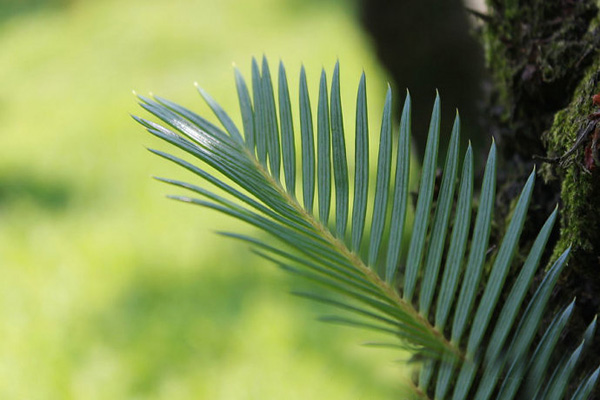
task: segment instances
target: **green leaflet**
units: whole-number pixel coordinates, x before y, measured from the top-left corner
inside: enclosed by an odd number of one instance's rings
[[[535,170],[531,174],[523,190],[519,199],[512,218],[497,255],[491,271],[490,276],[473,321],[467,346],[467,352],[474,355],[478,348],[491,317],[493,311],[496,306],[499,296],[514,255],[517,244],[524,222],[526,213],[533,189],[534,176]]]
[[[312,114],[304,67],[302,67],[300,75],[299,102],[299,106],[302,148],[302,172],[303,194],[303,204],[305,209],[312,214],[315,188],[315,157]]]
[[[403,296],[405,300],[410,302],[415,290],[419,271],[426,241],[427,228],[430,220],[430,207],[432,202],[435,179],[435,174],[437,158],[437,152],[439,141],[440,119],[440,98],[438,93],[436,97],[430,123],[428,138],[424,157],[423,166],[419,188],[419,194],[408,255],[406,265]]]
[[[252,89],[254,105],[255,118],[254,120],[255,124],[254,128],[256,131],[253,136],[256,144],[256,152],[258,160],[264,165],[267,166],[267,139],[268,137],[265,131],[263,130],[266,124],[266,117],[265,102],[262,87],[262,79],[260,70],[257,61],[253,57],[252,64]],[[246,136],[247,138],[252,135],[246,132]]]
[[[341,96],[341,80],[339,63],[334,69],[329,93],[325,70],[321,72],[315,126],[304,67],[300,72],[298,97],[291,93],[284,64],[279,64],[276,88],[265,56],[260,65],[252,60],[250,90],[238,69],[234,72],[243,129],[241,133],[223,108],[204,89],[198,89],[222,125],[222,129],[196,113],[165,99],[139,97],[141,106],[162,123],[134,117],[149,133],[184,152],[184,157],[175,156],[158,149],[151,152],[189,171],[194,176],[213,185],[212,189],[178,180],[162,178],[157,179],[199,197],[170,196],[177,200],[210,208],[248,223],[276,237],[281,243],[274,245],[265,240],[232,233],[222,234],[251,244],[257,254],[298,277],[314,283],[321,291],[297,294],[331,306],[345,315],[326,316],[323,320],[383,333],[390,339],[378,345],[408,350],[424,361],[418,383],[422,396],[438,399],[514,399],[520,393],[530,393],[530,397],[588,399],[598,379],[599,372],[578,370],[596,331],[595,319],[588,327],[578,348],[571,349],[558,365],[551,364],[574,303],[553,318],[549,327],[541,327],[548,300],[568,257],[568,249],[554,263],[534,290],[530,288],[557,215],[556,209],[549,217],[529,250],[518,246],[534,184],[535,171],[526,183],[496,255],[487,257],[495,198],[496,174],[496,149],[492,142],[485,170],[479,202],[473,202],[473,153],[470,144],[464,156],[459,180],[460,126],[457,114],[445,162],[439,193],[434,192],[441,118],[439,94],[434,102],[411,237],[403,237],[409,196],[411,113],[411,96],[406,94],[397,140],[394,135],[392,92],[388,90],[381,120],[376,170],[372,170],[369,161],[369,135],[366,79],[362,74],[356,95],[355,159],[348,160]],[[516,252],[527,255],[524,265],[512,275],[513,257]],[[411,240],[405,262],[400,255],[401,243]],[[375,177],[375,193],[370,200],[368,190],[370,177]],[[205,169],[183,157],[192,158],[213,169]],[[537,333],[545,332],[539,343],[533,343]],[[335,224],[329,227],[330,213],[335,213]],[[528,290],[535,293],[523,307]],[[354,163],[354,176],[349,176],[348,165]],[[297,133],[302,152],[296,155]],[[369,244],[364,260],[360,247]],[[477,213],[471,233],[471,213]],[[295,110],[300,126],[295,126]]]
[[[571,399],[574,400],[583,400],[589,398],[593,389],[596,384],[598,377],[600,373],[600,368],[598,368],[586,379],[582,382],[575,393]]]
[[[441,331],[443,331],[452,306],[455,293],[457,287],[469,231],[471,218],[471,207],[473,187],[473,167],[472,148],[470,142],[463,163],[463,168],[454,222],[454,227],[452,231],[451,243],[449,248],[436,309],[435,322],[437,328]]]
[[[496,174],[495,176],[496,162],[496,157],[495,144],[492,143],[486,166],[482,185],[480,202],[472,237],[471,247],[462,285],[456,308],[456,314],[454,318],[452,330],[452,340],[455,344],[459,342],[466,327],[467,323],[479,286],[479,282],[483,268],[491,226],[493,205],[495,194]]]
[[[397,272],[407,207],[407,203],[409,188],[410,145],[411,123],[411,100],[410,95],[407,91],[400,123],[400,129],[396,153],[397,159],[395,174],[394,190],[390,230],[385,268],[385,276],[386,282],[393,284],[396,273]]]
[[[336,207],[336,231],[339,238],[343,241],[345,236],[348,215],[349,193],[348,170],[347,166],[345,142],[345,136],[343,122],[340,88],[339,73],[339,61],[335,66],[332,80],[330,113],[331,117],[331,128],[333,163],[335,189]]]
[[[369,139],[365,74],[363,73],[360,80],[357,97],[356,112],[355,161],[354,202],[352,216],[352,249],[357,253],[359,252],[364,230],[367,206],[367,199],[369,179]]]
[[[371,266],[375,266],[377,259],[385,225],[385,221],[387,212],[387,205],[391,165],[392,148],[391,143],[391,133],[392,129],[391,125],[392,101],[391,88],[388,86],[381,126],[381,131],[378,162],[374,205],[368,263]]]
[[[274,91],[269,66],[266,57],[263,56],[262,62],[261,79],[263,121],[262,131],[266,133],[267,140],[267,149],[269,160],[270,171],[273,178],[278,182],[280,175],[281,157],[280,138],[277,119],[274,96]]]
[[[437,200],[437,205],[433,219],[433,223],[428,251],[426,258],[424,275],[423,280],[423,286],[420,293],[419,304],[419,312],[424,316],[428,316],[433,297],[443,253],[443,247],[446,235],[454,193],[456,178],[456,173],[458,166],[458,156],[460,123],[460,119],[457,112],[455,120],[445,164],[443,176],[439,194]]]
[[[235,77],[240,109],[242,116],[243,126],[246,144],[253,154],[255,147],[254,136],[254,129],[255,123],[252,102],[246,83],[240,71],[235,67]]]
[[[326,71],[322,70],[319,91],[317,122],[317,163],[318,185],[319,217],[322,223],[327,226],[329,218],[331,195],[331,132],[329,116],[329,109],[327,89]]]
[[[281,139],[284,171],[286,187],[291,196],[295,198],[296,184],[296,158],[294,138],[294,131],[292,118],[292,114],[289,91],[287,83],[287,77],[284,65],[280,61],[279,72],[279,91],[278,91]]]

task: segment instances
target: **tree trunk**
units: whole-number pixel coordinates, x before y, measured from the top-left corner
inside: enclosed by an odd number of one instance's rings
[[[483,52],[476,39],[470,32],[469,20],[460,0],[360,0],[360,9],[362,23],[372,38],[379,58],[392,77],[398,93],[402,94],[408,88],[413,99],[413,145],[421,158],[425,148],[429,120],[436,89],[440,91],[442,102],[442,115],[448,116],[442,119],[442,136],[440,154],[444,154],[445,145],[449,139],[456,108],[460,110],[463,132],[463,141],[470,137],[476,148],[489,141],[482,135],[478,121],[478,106],[482,98],[481,82],[483,75]],[[401,111],[401,105],[396,110]]]
[[[547,217],[558,204],[560,211],[560,226],[555,229],[545,259],[548,264],[571,245],[571,252],[568,267],[563,274],[551,301],[551,306],[558,307],[577,297],[577,305],[571,320],[573,328],[571,335],[565,338],[564,346],[575,346],[581,339],[581,334],[600,309],[600,151],[599,131],[600,119],[589,120],[589,114],[600,110],[592,101],[593,94],[600,92],[600,15],[596,0],[488,0],[488,13],[478,17],[484,22],[479,34],[485,52],[485,61],[491,77],[485,107],[480,120],[485,122],[484,132],[493,134],[498,146],[499,176],[495,234],[497,238],[502,234],[518,195],[531,170],[535,167],[538,175],[527,224],[521,240],[524,247],[531,243]],[[412,20],[432,31],[451,23],[465,23],[453,13],[445,14],[446,23],[439,21],[439,12],[419,18],[401,9],[408,1],[363,0],[363,18],[374,39],[382,59],[399,86],[406,85],[406,66],[401,68],[388,60],[392,55],[411,57],[399,44],[402,40],[390,42],[389,37],[400,37],[411,34],[398,20]],[[443,65],[463,64],[463,59],[473,59],[472,52],[466,49],[464,55],[457,46]],[[600,359],[600,338],[598,334],[586,358],[587,366],[596,365]],[[444,52],[448,42],[447,38],[431,44],[427,63],[438,64],[435,48]],[[465,88],[473,87],[472,76],[468,76],[461,83]],[[379,7],[379,14],[388,16],[375,21],[373,7]],[[426,0],[430,8],[442,5],[444,1]],[[473,94],[469,100],[460,100],[472,111]],[[578,135],[587,134],[574,150]],[[435,75],[428,75],[431,85],[437,84]],[[441,98],[455,98],[444,90]],[[554,158],[553,162],[544,161],[536,157]],[[595,398],[600,398],[600,390],[597,386]],[[392,3],[399,9],[394,13]],[[460,7],[455,0],[452,7]],[[476,79],[481,79],[481,74],[475,74]],[[380,37],[388,37],[387,42]]]
[[[558,203],[560,210],[560,226],[553,239],[550,259],[555,260],[562,251],[571,246],[569,265],[563,274],[552,301],[554,305],[561,305],[576,297],[577,306],[571,321],[575,328],[565,344],[572,347],[581,340],[581,334],[600,309],[600,165],[596,165],[592,157],[598,150],[592,145],[596,121],[588,119],[589,114],[598,110],[591,99],[600,89],[600,59],[597,46],[600,42],[599,11],[596,2],[591,0],[488,0],[489,16],[483,30],[482,40],[486,50],[486,61],[493,79],[493,90],[488,109],[489,129],[497,141],[501,161],[500,168],[502,181],[498,186],[500,217],[506,219],[520,187],[535,164],[539,177],[530,212],[533,216],[524,235],[524,241],[534,241],[533,233]],[[591,366],[600,360],[600,342],[597,337],[586,359]],[[578,134],[588,133],[575,152],[568,153],[576,143]],[[553,162],[536,161],[536,156],[554,158]]]

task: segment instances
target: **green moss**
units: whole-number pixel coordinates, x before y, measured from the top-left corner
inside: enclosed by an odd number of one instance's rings
[[[555,247],[554,258],[564,251],[567,247],[572,246],[574,253],[594,253],[594,246],[600,243],[600,214],[597,209],[599,201],[597,195],[600,190],[600,184],[597,170],[591,174],[582,169],[584,146],[581,146],[569,159],[564,167],[546,164],[543,168],[543,177],[547,180],[558,177],[562,180],[561,191],[561,198],[562,202],[560,239]],[[590,67],[576,90],[575,95],[569,106],[556,114],[551,128],[543,137],[549,156],[559,156],[567,152],[574,144],[580,131],[588,122],[587,115],[595,109],[590,98],[598,91],[597,83],[600,76],[600,58]]]
[[[540,139],[536,132],[546,131],[541,138],[548,157],[557,157],[563,155],[572,147],[579,133],[588,123],[587,116],[593,109],[591,98],[598,90],[595,83],[600,81],[600,58],[590,62],[590,54],[594,54],[595,39],[598,22],[597,17],[590,21],[590,15],[595,15],[595,3],[590,1],[579,2],[568,14],[561,14],[561,9],[553,2],[538,0],[521,1],[516,8],[516,2],[487,0],[492,13],[490,22],[483,31],[487,63],[492,69],[497,104],[501,106],[500,124],[515,132],[514,137],[519,143],[511,142],[512,146],[526,156],[531,156],[530,144]],[[594,243],[600,243],[600,214],[595,211],[597,202],[594,197],[599,191],[598,177],[585,173],[582,168],[584,145],[569,157],[567,165],[541,164],[540,174],[546,182],[557,179],[561,180],[561,231],[554,257],[571,245],[576,254],[594,254]],[[547,21],[562,18],[561,23],[552,25]],[[581,63],[584,58],[586,66],[583,75]]]
[[[498,187],[500,231],[508,222],[514,206],[515,190],[535,161],[533,156],[561,157],[572,147],[581,129],[589,125],[588,114],[593,111],[592,96],[600,91],[600,59],[596,50],[600,39],[598,0],[586,0],[566,3],[543,0],[489,0],[490,20],[483,30],[487,63],[492,72],[493,84],[489,100],[490,130],[497,136],[505,181]],[[572,247],[568,268],[562,274],[554,294],[555,299],[562,301],[566,296],[577,297],[578,307],[571,319],[577,330],[583,331],[591,318],[600,308],[597,292],[600,285],[598,269],[600,258],[600,167],[590,175],[582,167],[585,146],[584,142],[562,165],[538,162],[539,172],[544,181],[537,184],[529,215],[529,225],[541,224],[558,200],[560,208],[559,232],[551,237],[548,261],[553,262],[567,247]],[[537,232],[523,232],[521,243],[525,249]],[[591,359],[597,360],[600,356],[600,349],[594,348]]]
[[[566,103],[564,95],[571,92],[581,79],[580,75],[573,73],[586,66],[593,51],[596,40],[592,37],[594,24],[589,23],[597,11],[596,4],[592,0],[578,2],[571,8],[566,9],[555,2],[540,0],[511,1],[487,0],[490,11],[490,21],[483,28],[483,39],[487,64],[491,70],[495,93],[495,103],[502,107],[501,123],[510,126],[529,126],[524,130],[526,135],[534,128],[541,126],[548,126],[549,117]]]

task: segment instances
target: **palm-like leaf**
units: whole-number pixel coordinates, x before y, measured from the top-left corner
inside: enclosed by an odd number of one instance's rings
[[[459,162],[459,119],[456,115],[439,192],[435,198],[435,177],[440,125],[440,98],[436,97],[431,119],[407,261],[400,263],[408,195],[410,118],[411,100],[407,93],[395,152],[392,131],[392,94],[388,88],[381,125],[372,216],[367,224],[369,175],[369,140],[365,80],[362,75],[357,94],[355,174],[350,186],[340,94],[339,64],[334,71],[329,94],[325,71],[321,75],[318,97],[316,135],[304,68],[300,74],[299,103],[301,168],[296,171],[296,141],[285,67],[280,63],[278,77],[278,107],[267,61],[263,57],[261,69],[253,60],[251,91],[237,69],[235,77],[243,123],[243,136],[224,110],[205,91],[198,89],[225,129],[221,129],[200,116],[163,98],[140,98],[141,106],[169,126],[134,117],[152,134],[194,156],[233,182],[237,187],[184,160],[158,150],[150,151],[191,171],[237,200],[231,201],[211,191],[183,182],[160,178],[164,182],[190,190],[201,198],[178,196],[174,199],[215,209],[249,223],[273,235],[287,244],[285,250],[258,239],[230,233],[224,234],[251,243],[261,255],[293,273],[319,284],[338,296],[304,293],[300,295],[338,307],[358,319],[336,316],[325,319],[388,333],[425,360],[414,393],[439,399],[491,398],[512,399],[521,393],[540,398],[562,398],[594,332],[595,321],[586,332],[584,342],[552,370],[548,371],[557,341],[568,320],[573,304],[557,315],[536,347],[532,346],[550,294],[567,259],[568,249],[556,260],[524,310],[522,306],[556,218],[556,210],[549,216],[512,285],[505,283],[516,250],[534,185],[535,170],[530,176],[515,207],[511,222],[487,273],[486,267],[495,191],[496,147],[492,144],[484,174],[480,200],[468,250],[473,188],[472,149],[468,148],[463,161],[456,202],[454,203]],[[595,371],[582,380],[572,399],[587,398],[600,374]],[[300,175],[302,202],[297,199],[295,180]],[[449,244],[445,246],[453,208],[455,209]],[[368,253],[361,257],[361,243],[368,243]],[[332,186],[335,203],[330,225]],[[499,303],[500,296],[505,293],[505,302]],[[318,207],[314,209],[316,187]]]

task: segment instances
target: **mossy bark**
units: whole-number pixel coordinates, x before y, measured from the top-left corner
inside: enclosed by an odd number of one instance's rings
[[[591,0],[488,0],[489,16],[482,31],[487,63],[493,78],[493,88],[489,98],[488,113],[489,129],[497,140],[501,160],[499,194],[500,218],[510,215],[510,206],[535,163],[539,174],[543,179],[538,179],[531,210],[533,216],[523,236],[524,241],[533,241],[535,232],[556,205],[560,207],[560,226],[556,229],[547,258],[550,262],[571,245],[568,268],[563,275],[553,298],[554,305],[564,304],[573,298],[577,298],[576,314],[571,318],[576,328],[572,337],[565,340],[569,346],[580,340],[580,334],[600,310],[600,165],[588,172],[593,128],[581,142],[579,147],[558,163],[543,162],[535,157],[559,157],[571,150],[579,135],[596,124],[587,117],[599,108],[592,103],[592,96],[600,90],[600,35],[598,2]],[[587,360],[596,364],[600,357],[600,338],[596,338]]]
[[[464,121],[473,124],[476,119],[484,124],[480,142],[491,133],[497,142],[499,159],[497,199],[493,243],[498,243],[510,218],[518,196],[528,176],[535,166],[538,177],[525,228],[521,238],[522,248],[528,249],[546,219],[558,204],[561,220],[552,235],[544,262],[549,266],[567,247],[572,247],[569,263],[552,298],[552,306],[558,307],[577,297],[577,307],[571,321],[575,328],[563,344],[566,348],[578,344],[583,330],[600,310],[600,165],[590,172],[583,168],[592,137],[585,138],[579,147],[559,163],[542,162],[535,157],[560,157],[571,150],[579,134],[591,123],[587,116],[599,108],[592,103],[592,96],[600,91],[600,27],[599,0],[488,0],[488,14],[478,16],[483,22],[478,32],[491,82],[485,85],[486,106],[478,119],[476,105],[480,97],[479,87],[484,75],[479,67],[478,51],[469,42],[467,20],[459,1],[411,1],[361,0],[362,21],[372,36],[379,56],[399,87],[410,86],[414,94],[433,92],[433,86],[439,87],[446,105],[459,106]],[[595,366],[600,359],[600,337],[596,337],[586,361]],[[417,115],[415,126],[426,126],[428,109]],[[424,147],[424,140],[417,133],[417,147]],[[516,264],[524,259],[525,254],[517,254]],[[466,136],[474,136],[472,124]],[[406,49],[411,49],[411,57],[406,57]],[[596,398],[600,398],[600,388],[596,388]]]

